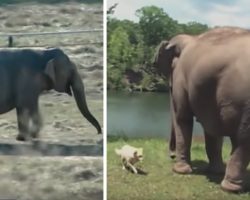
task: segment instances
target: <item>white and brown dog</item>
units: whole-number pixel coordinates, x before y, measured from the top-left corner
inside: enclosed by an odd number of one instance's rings
[[[125,145],[120,149],[115,149],[116,154],[120,156],[123,165],[123,169],[130,169],[136,174],[138,174],[138,171],[134,165],[136,163],[139,161],[143,160],[143,150],[144,149],[140,148],[133,147],[129,145]]]

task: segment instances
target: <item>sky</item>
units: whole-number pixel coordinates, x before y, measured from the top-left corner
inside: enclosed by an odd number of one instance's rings
[[[144,6],[149,6],[154,5],[163,8],[166,13],[171,17],[176,20],[182,23],[193,21],[201,23],[206,24],[212,27],[217,26],[237,26],[245,28],[250,28],[250,0],[106,0],[109,2],[107,4],[108,8],[116,3],[118,3],[113,16],[119,19],[127,19],[135,21],[138,21],[138,19],[135,15],[135,11],[140,8]]]

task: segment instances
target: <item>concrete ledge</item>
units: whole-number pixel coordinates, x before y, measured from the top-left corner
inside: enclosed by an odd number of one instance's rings
[[[78,145],[80,144],[74,145],[66,144],[50,143],[42,141],[33,141],[32,143],[28,142],[12,143],[8,142],[0,143],[0,155],[10,155],[17,156],[15,155],[40,156],[102,156],[103,154],[103,149],[102,145],[98,144],[84,144]]]

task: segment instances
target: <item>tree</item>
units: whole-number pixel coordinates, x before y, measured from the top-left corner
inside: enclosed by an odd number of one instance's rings
[[[164,37],[164,39],[168,39],[173,36],[178,28],[178,22],[169,17],[167,13],[165,13],[163,9],[155,6],[147,6],[149,7],[144,7],[136,11],[136,14],[139,18],[139,25],[141,29],[144,41],[146,45],[150,46],[154,46],[160,43],[160,40],[161,42]]]
[[[136,11],[136,14],[139,18],[139,23],[127,20],[119,20],[108,16],[107,30],[108,32],[108,43],[107,47],[108,55],[108,89],[123,89],[127,87],[130,87],[127,75],[128,71],[133,73],[134,75],[138,74],[142,74],[142,80],[139,81],[142,88],[153,89],[159,90],[164,85],[162,79],[154,74],[150,70],[152,65],[151,61],[157,45],[163,40],[167,40],[178,34],[182,33],[193,34],[191,35],[199,34],[207,30],[209,26],[195,22],[190,22],[186,24],[180,24],[175,20],[168,16],[168,14],[164,12],[164,10],[155,6],[147,6]]]
[[[137,44],[141,41],[138,40],[141,40],[141,31],[139,26],[138,23],[133,22],[129,20],[120,20],[113,18],[108,17],[107,25],[108,37],[108,42],[110,38],[110,37],[113,33],[113,32],[116,28],[121,27],[125,30],[129,37],[129,40],[131,44]]]
[[[130,44],[129,37],[125,29],[121,27],[117,27],[113,32],[113,33],[110,37],[110,38],[108,46],[108,62],[112,65],[116,67],[123,66],[125,65],[125,69],[130,64],[132,64],[132,59],[133,46]]]
[[[197,22],[189,22],[186,24],[181,24],[180,26],[184,27],[183,28],[183,32],[187,34],[196,35],[204,32],[208,30],[208,26]]]

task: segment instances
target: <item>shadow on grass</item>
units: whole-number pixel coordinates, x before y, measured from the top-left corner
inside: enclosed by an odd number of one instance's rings
[[[143,171],[142,169],[136,168],[139,175],[148,175],[148,172]]]
[[[0,143],[0,155],[11,155],[15,156],[18,155],[39,156],[102,156],[103,154],[103,150],[102,145],[92,144],[75,145],[59,144],[49,143],[42,141],[33,141],[32,143],[26,142],[12,144],[10,143]]]
[[[148,172],[145,172],[145,171],[141,169],[136,167],[137,173],[137,175],[148,175]],[[127,170],[132,173],[134,174],[134,172],[131,168],[127,167],[126,166],[126,170]]]
[[[208,163],[202,160],[196,160],[192,161],[193,174],[200,175],[205,175],[209,181],[217,184],[220,184],[223,179],[224,175],[225,174],[216,174],[210,173],[207,171]]]
[[[209,181],[214,183],[219,184],[221,183],[224,177],[224,174],[216,174],[210,173],[207,171],[208,163],[202,160],[196,160],[192,161],[193,174],[196,175],[205,175]],[[241,193],[249,193],[250,191],[250,170],[247,170],[247,171],[244,178],[244,186],[245,188],[243,192]]]
[[[36,3],[49,4],[64,3],[64,2],[66,3],[70,2],[67,0],[26,0],[25,3]],[[15,4],[22,3],[25,1],[21,0],[1,0],[0,2],[0,6],[4,6],[10,4]],[[88,4],[103,3],[103,0],[74,0],[74,2],[86,3]]]

